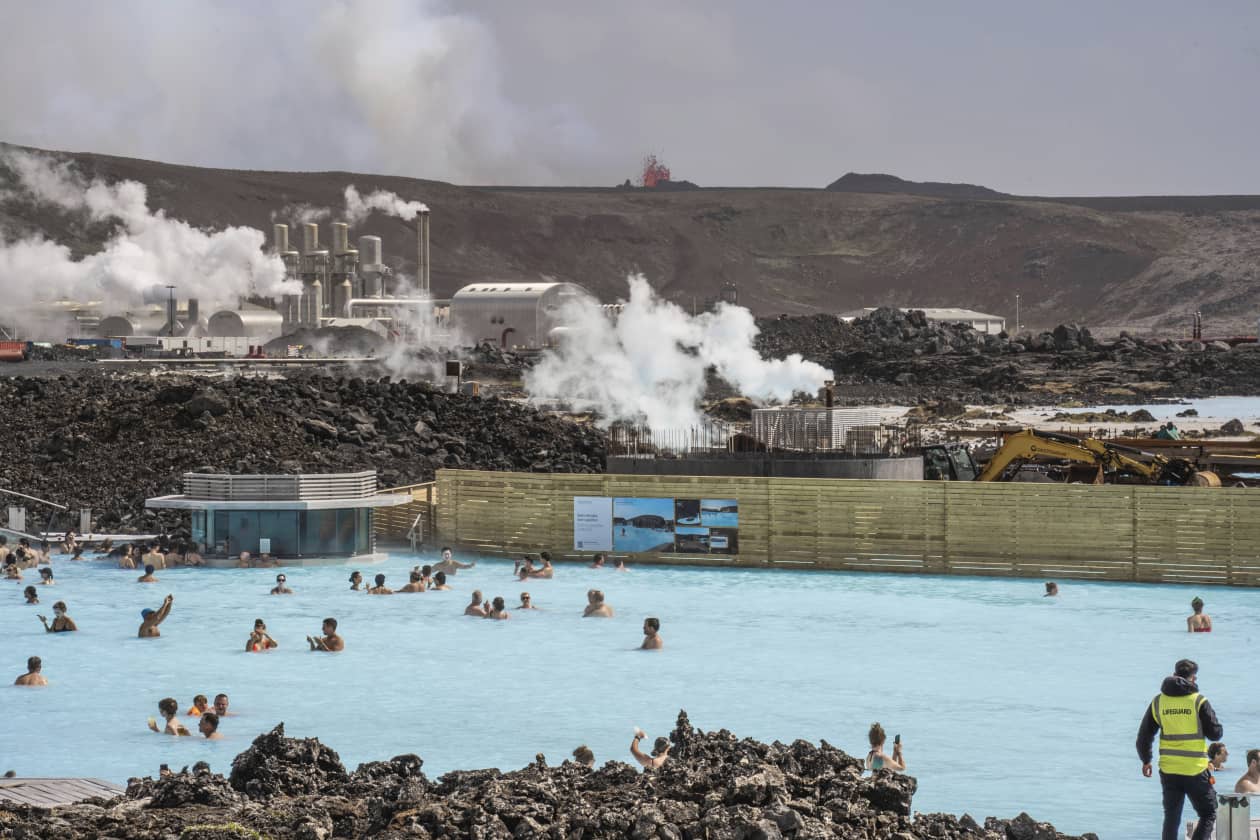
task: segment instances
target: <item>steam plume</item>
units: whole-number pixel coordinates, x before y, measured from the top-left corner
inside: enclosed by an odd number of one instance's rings
[[[11,240],[0,231],[0,295],[16,310],[38,302],[61,299],[102,302],[106,308],[129,308],[166,297],[164,285],[175,284],[180,298],[199,297],[207,307],[234,303],[238,296],[279,294],[300,290],[286,280],[281,259],[263,252],[264,233],[250,227],[233,227],[207,232],[148,208],[146,186],[133,180],[107,184],[97,179],[88,184],[68,165],[46,156],[5,149],[0,152],[0,164],[9,169],[15,182],[5,201],[28,199],[74,213],[94,222],[114,221],[118,226],[99,252],[75,261],[68,247],[35,234]]]
[[[599,411],[605,424],[617,421],[645,422],[656,428],[686,428],[700,423],[699,405],[704,392],[706,367],[714,366],[723,377],[747,396],[763,400],[788,400],[795,391],[816,391],[832,373],[795,353],[779,361],[762,359],[752,344],[758,332],[752,313],[742,307],[719,304],[715,312],[691,316],[679,307],[658,297],[642,275],[628,277],[630,296],[619,317],[614,320],[591,298],[570,303],[563,320],[575,327],[525,375],[525,385],[532,401],[562,401],[577,409]]]
[[[418,201],[405,201],[396,194],[388,191],[374,191],[365,197],[361,195],[354,185],[348,185],[344,191],[346,209],[345,216],[346,221],[354,226],[360,224],[375,210],[408,221],[414,220],[417,215],[428,210],[426,205]]]

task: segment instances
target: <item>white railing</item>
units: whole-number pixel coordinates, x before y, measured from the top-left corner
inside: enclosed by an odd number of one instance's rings
[[[183,492],[187,498],[223,501],[281,501],[306,500],[356,499],[373,497],[377,492],[377,476],[375,470],[344,474],[239,475],[186,473],[183,477]]]

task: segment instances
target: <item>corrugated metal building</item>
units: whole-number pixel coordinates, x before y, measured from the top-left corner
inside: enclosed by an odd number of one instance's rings
[[[506,349],[523,348],[530,349],[549,345],[552,330],[563,325],[562,310],[567,303],[591,295],[578,284],[555,282],[512,283],[484,282],[468,285],[456,292],[451,299],[450,318],[452,328],[465,339],[478,343],[489,342]]]
[[[950,323],[966,323],[979,332],[997,334],[1005,331],[1005,318],[968,309],[954,308],[896,307],[899,311],[906,312],[918,310],[924,312],[926,318],[929,322]],[[867,307],[842,313],[837,317],[846,321],[866,316],[875,311],[875,307]]]

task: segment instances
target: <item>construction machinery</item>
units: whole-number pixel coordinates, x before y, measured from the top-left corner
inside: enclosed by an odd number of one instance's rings
[[[1002,445],[974,479],[978,481],[995,481],[1010,480],[1025,463],[1046,459],[1063,461],[1085,467],[1083,483],[1137,483],[1182,486],[1220,487],[1220,478],[1214,472],[1198,470],[1195,463],[1185,458],[1167,458],[1161,455],[1092,438],[1080,438],[1058,433],[1026,429],[1007,436]]]

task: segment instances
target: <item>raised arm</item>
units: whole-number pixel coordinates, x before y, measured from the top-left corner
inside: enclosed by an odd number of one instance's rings
[[[152,624],[155,625],[162,623],[169,614],[173,603],[173,595],[168,594],[164,600],[163,604],[152,618]]]

